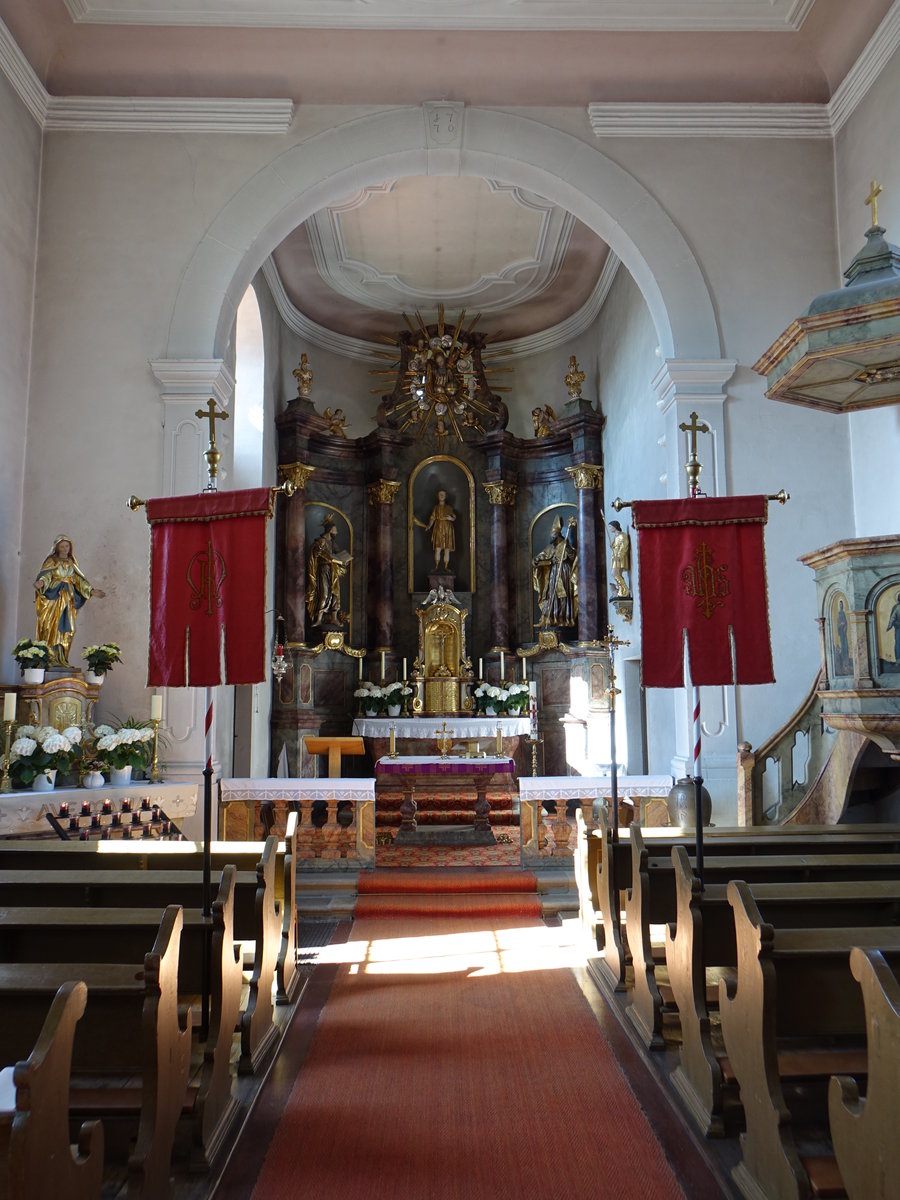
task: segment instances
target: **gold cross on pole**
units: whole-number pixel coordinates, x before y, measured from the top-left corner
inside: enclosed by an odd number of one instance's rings
[[[685,465],[691,497],[695,497],[699,490],[699,479],[702,467],[697,455],[697,433],[710,433],[710,427],[704,422],[698,420],[697,412],[692,412],[690,423],[680,423],[679,430],[690,433],[690,451],[688,461]]]
[[[871,226],[874,227],[878,225],[877,208],[877,197],[881,194],[883,190],[881,185],[877,184],[875,180],[872,180],[869,193],[864,202],[866,206],[871,206]]]
[[[615,710],[615,698],[619,691],[615,686],[616,680],[614,664],[614,651],[621,647],[631,645],[630,641],[617,638],[612,626],[608,626],[606,638],[600,639],[599,644],[609,653],[609,685],[606,690],[610,700],[610,709]]]
[[[215,434],[215,421],[229,419],[229,413],[217,409],[215,400],[211,398],[207,403],[207,409],[199,409],[195,411],[195,416],[202,420],[207,420],[209,424],[209,445],[204,455],[207,461],[209,478],[208,491],[217,491],[216,475],[221,454],[216,445]]]

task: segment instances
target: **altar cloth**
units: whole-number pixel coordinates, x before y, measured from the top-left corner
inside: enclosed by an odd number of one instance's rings
[[[448,736],[461,741],[479,738],[495,737],[499,723],[503,738],[526,735],[532,730],[529,717],[490,716],[479,714],[474,716],[440,717],[392,717],[358,718],[354,720],[352,731],[354,735],[370,738],[388,738],[393,728],[397,740],[420,739],[432,739],[443,732],[443,727],[446,723]]]
[[[381,757],[375,764],[376,774],[416,776],[416,777],[458,775],[463,776],[489,776],[495,774],[514,774],[514,760],[506,756],[471,757],[457,756],[444,757],[425,755],[411,755],[413,756]]]

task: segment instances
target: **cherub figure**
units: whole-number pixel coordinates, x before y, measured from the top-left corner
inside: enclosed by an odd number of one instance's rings
[[[557,421],[556,415],[552,407],[548,404],[537,407],[532,410],[532,415],[535,437],[539,438],[548,436],[554,432]]]
[[[347,424],[342,408],[338,408],[333,411],[328,407],[324,410],[323,417],[329,424],[328,432],[332,435],[346,439],[347,435],[345,431]]]

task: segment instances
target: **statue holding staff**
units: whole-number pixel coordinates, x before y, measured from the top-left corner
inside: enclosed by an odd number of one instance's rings
[[[532,578],[534,590],[537,594],[540,614],[538,625],[542,627],[575,625],[577,618],[577,550],[569,536],[577,524],[574,516],[568,517],[564,535],[561,518],[557,516],[552,525],[549,545],[537,554],[532,562]]]

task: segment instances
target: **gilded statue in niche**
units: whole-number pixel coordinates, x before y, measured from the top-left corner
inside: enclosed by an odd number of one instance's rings
[[[532,583],[537,596],[539,614],[538,627],[574,626],[577,619],[577,549],[571,536],[576,526],[576,519],[571,515],[567,520],[564,533],[561,517],[557,515],[552,524],[549,544],[535,556],[532,562]]]
[[[69,666],[69,652],[76,628],[76,613],[90,597],[105,597],[105,591],[91,585],[81,570],[74,556],[71,539],[66,535],[58,535],[54,541],[52,551],[45,559],[35,580],[36,639],[44,641],[50,646],[50,665]]]
[[[450,571],[450,555],[455,549],[454,523],[457,517],[454,511],[446,502],[446,491],[440,489],[437,494],[437,500],[426,523],[414,518],[414,523],[431,534],[431,542],[434,554],[434,564],[436,571],[439,567],[441,556],[443,556],[444,571]]]
[[[340,581],[347,573],[351,557],[348,551],[337,548],[338,529],[334,513],[328,512],[323,519],[323,532],[312,542],[307,561],[307,590],[306,603],[308,616],[313,625],[340,627],[349,620],[349,613],[341,609]]]
[[[631,568],[631,546],[629,533],[623,529],[619,521],[613,520],[607,524],[607,534],[610,546],[611,560],[611,574],[614,585],[614,595],[621,597],[631,596],[630,572]]]

